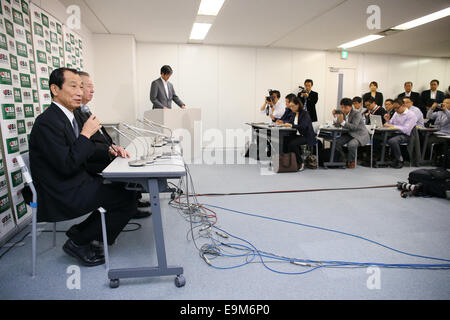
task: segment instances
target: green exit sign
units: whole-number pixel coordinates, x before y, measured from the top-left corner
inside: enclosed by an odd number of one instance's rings
[[[349,53],[348,55],[348,51],[343,50],[342,52],[341,50],[341,59],[345,59],[344,60],[348,59]]]

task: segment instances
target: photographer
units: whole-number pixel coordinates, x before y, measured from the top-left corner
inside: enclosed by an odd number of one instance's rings
[[[269,116],[272,120],[274,122],[279,119],[283,116],[286,110],[286,106],[284,102],[280,100],[281,95],[279,91],[277,90],[270,90],[269,92],[270,96],[265,98],[265,103],[261,106],[260,110],[264,112],[265,111],[267,116]]]
[[[434,120],[434,126],[441,130],[436,133],[439,134],[450,135],[450,98],[446,98],[442,104],[434,103],[430,110],[427,113],[427,119]]]
[[[318,101],[318,93],[313,91],[312,92],[313,80],[309,79],[307,79],[304,83],[304,87],[299,87],[301,91],[299,92],[298,97],[303,104],[304,106],[304,110],[308,111],[309,114],[312,122],[317,122],[318,120],[316,110],[316,105]]]

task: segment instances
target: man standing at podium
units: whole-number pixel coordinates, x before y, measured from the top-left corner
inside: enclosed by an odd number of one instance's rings
[[[151,87],[150,95],[150,99],[153,104],[153,109],[171,109],[172,99],[180,108],[185,109],[186,107],[176,94],[172,84],[168,81],[173,73],[172,67],[165,65],[161,69],[161,77],[156,80],[152,82]]]

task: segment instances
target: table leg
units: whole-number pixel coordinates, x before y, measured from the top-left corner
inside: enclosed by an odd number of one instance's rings
[[[158,262],[158,266],[154,267],[129,268],[119,269],[110,269],[108,273],[108,278],[111,279],[111,287],[118,287],[118,279],[123,278],[130,278],[149,277],[162,276],[177,275],[178,279],[183,273],[183,268],[176,266],[167,266],[162,220],[161,213],[158,182],[158,179],[148,179],[148,190],[150,195],[150,199],[152,214],[153,226],[157,257]],[[182,278],[181,283],[184,283],[184,278]],[[112,285],[114,280],[114,286]]]

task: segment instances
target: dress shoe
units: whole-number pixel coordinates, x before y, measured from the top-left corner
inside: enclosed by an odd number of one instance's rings
[[[150,202],[146,201],[139,201],[138,199],[137,203],[137,207],[140,208],[145,208],[150,207]]]
[[[82,265],[90,267],[91,266],[96,266],[101,265],[105,263],[105,259],[98,256],[95,253],[92,249],[91,244],[85,245],[77,245],[69,238],[63,246],[63,250],[69,255],[77,259]]]
[[[152,213],[150,212],[152,211],[146,211],[136,210],[136,214],[131,218],[134,219],[140,219],[150,217]]]
[[[104,250],[103,243],[102,243],[98,241],[93,241],[90,243],[91,249],[95,254],[96,255],[101,258],[104,258]]]
[[[355,161],[349,161],[347,164],[347,168],[354,169],[356,165]]]
[[[403,161],[395,161],[391,166],[392,168],[399,169],[403,168],[404,164],[403,165]]]
[[[301,172],[305,170],[305,164],[303,163],[300,165],[299,166],[298,172]]]

